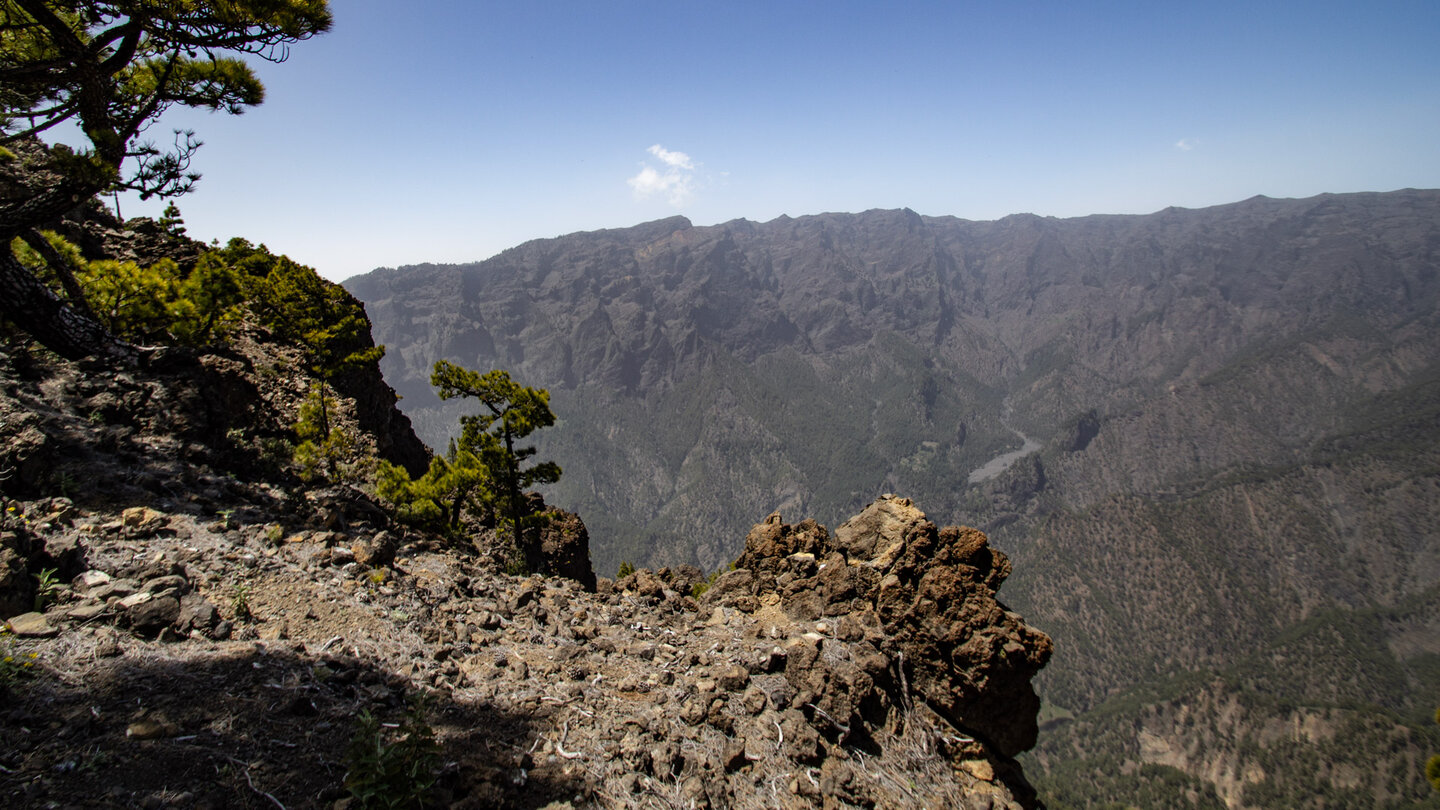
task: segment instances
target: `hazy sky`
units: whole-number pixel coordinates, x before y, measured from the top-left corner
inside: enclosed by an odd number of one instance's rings
[[[295,46],[288,63],[258,66],[269,91],[266,103],[242,116],[173,114],[149,133],[165,142],[172,127],[191,127],[205,143],[194,163],[205,179],[179,203],[192,235],[206,240],[241,235],[298,259],[337,280],[382,266],[479,260],[529,239],[634,224],[681,212],[698,224],[906,206],[923,214],[992,219],[1019,212],[1066,217],[1096,213],[1148,213],[1168,206],[1201,207],[1254,196],[1301,197],[1319,193],[1440,187],[1440,1],[1412,2],[966,2],[634,1],[331,0],[337,21],[331,34]],[[126,200],[125,216],[159,210]]]

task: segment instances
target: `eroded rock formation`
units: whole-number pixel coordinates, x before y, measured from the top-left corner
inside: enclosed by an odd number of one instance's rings
[[[966,527],[938,527],[907,499],[884,495],[831,534],[812,520],[787,525],[777,512],[752,529],[734,569],[720,576],[704,597],[702,608],[727,608],[770,622],[813,623],[823,631],[793,637],[784,650],[787,681],[812,699],[803,702],[813,721],[840,743],[859,743],[876,729],[892,729],[899,720],[894,709],[921,699],[951,724],[1008,759],[1035,744],[1039,701],[1029,682],[1051,657],[1052,642],[995,599],[997,590],[1011,570],[1006,555],[989,547],[985,534]]]
[[[574,580],[588,591],[595,591],[597,581],[590,559],[588,530],[579,515],[565,510],[551,509],[553,517],[540,526],[542,554],[548,570],[551,574]]]

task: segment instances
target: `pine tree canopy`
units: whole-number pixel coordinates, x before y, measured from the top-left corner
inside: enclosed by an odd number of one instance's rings
[[[16,260],[12,246],[16,239],[59,218],[101,192],[125,189],[149,196],[172,197],[189,191],[200,176],[189,169],[199,142],[191,132],[176,132],[173,144],[163,147],[139,138],[164,111],[178,105],[238,114],[264,100],[264,88],[243,57],[283,62],[292,44],[328,30],[333,19],[326,0],[0,0],[0,311],[58,354],[73,358],[94,354],[127,355],[126,348],[80,308],[70,307]],[[81,149],[43,143],[41,137],[66,121],[75,123],[89,143]]]
[[[559,481],[561,468],[552,461],[525,466],[525,462],[536,454],[535,447],[517,447],[516,443],[536,430],[554,425],[555,417],[549,406],[549,391],[517,384],[504,370],[494,370],[483,374],[440,359],[434,365],[431,381],[441,399],[468,397],[476,399],[484,407],[480,413],[461,417],[462,431],[458,446],[460,450],[474,454],[488,473],[497,498],[505,507],[501,516],[512,525],[515,548],[523,555],[525,566],[530,572],[540,572],[544,564],[538,537],[524,531],[529,517],[524,494],[529,486]]]

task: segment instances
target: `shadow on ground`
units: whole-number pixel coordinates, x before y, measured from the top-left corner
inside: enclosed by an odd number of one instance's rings
[[[102,629],[68,653],[91,658],[86,676],[71,683],[46,672],[11,684],[0,706],[0,806],[11,807],[77,807],[326,808],[345,796],[346,752],[362,710],[392,722],[403,718],[409,696],[406,680],[354,655],[308,654],[295,642],[150,645]],[[531,721],[480,703],[469,704],[434,694],[424,714],[436,733],[444,766],[434,797],[438,804],[472,808],[536,808],[586,792],[582,777],[535,771],[530,755],[537,733]]]

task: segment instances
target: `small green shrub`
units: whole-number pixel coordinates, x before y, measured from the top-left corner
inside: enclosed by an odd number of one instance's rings
[[[276,471],[284,469],[293,457],[295,451],[294,444],[285,438],[271,437],[266,437],[259,440],[259,462],[268,469]]]
[[[34,599],[34,612],[43,612],[48,605],[54,602],[62,586],[56,577],[57,568],[42,569],[35,577],[37,581],[37,587]]]
[[[453,440],[446,454],[432,457],[429,469],[419,479],[412,479],[406,468],[381,460],[376,469],[376,491],[381,498],[393,504],[397,519],[406,524],[454,536],[461,535],[461,511],[483,508],[488,473],[474,453],[458,450]]]
[[[216,509],[216,515],[219,519],[219,523],[222,528],[228,530],[237,529],[239,525],[234,516],[237,511],[233,508]]]
[[[360,483],[374,478],[375,459],[365,451],[355,430],[338,422],[338,401],[328,390],[324,382],[314,385],[300,409],[299,418],[293,427],[300,442],[294,447],[292,459],[299,469],[300,478],[307,482],[327,479],[339,482]]]
[[[234,585],[230,606],[233,617],[238,621],[251,619],[253,614],[249,602],[250,591],[247,583],[241,582]]]
[[[692,588],[691,596],[697,600],[706,593],[723,572],[734,569],[733,561],[730,565],[718,568],[709,575],[706,580],[696,583]]]
[[[532,572],[523,557],[516,551],[512,549],[504,567],[504,572],[509,575],[520,577],[524,577],[529,576]]]
[[[72,474],[67,471],[62,471],[52,475],[52,485],[58,489],[63,497],[72,498],[78,491],[78,481]]]
[[[413,703],[400,724],[383,723],[367,710],[360,713],[352,739],[346,753],[347,772],[344,778],[344,786],[355,800],[355,808],[422,808],[436,781],[440,758],[440,750],[433,731],[423,717],[423,705]]]
[[[616,576],[617,579],[621,579],[635,573],[636,569],[635,565],[629,561],[622,561],[619,566]]]

